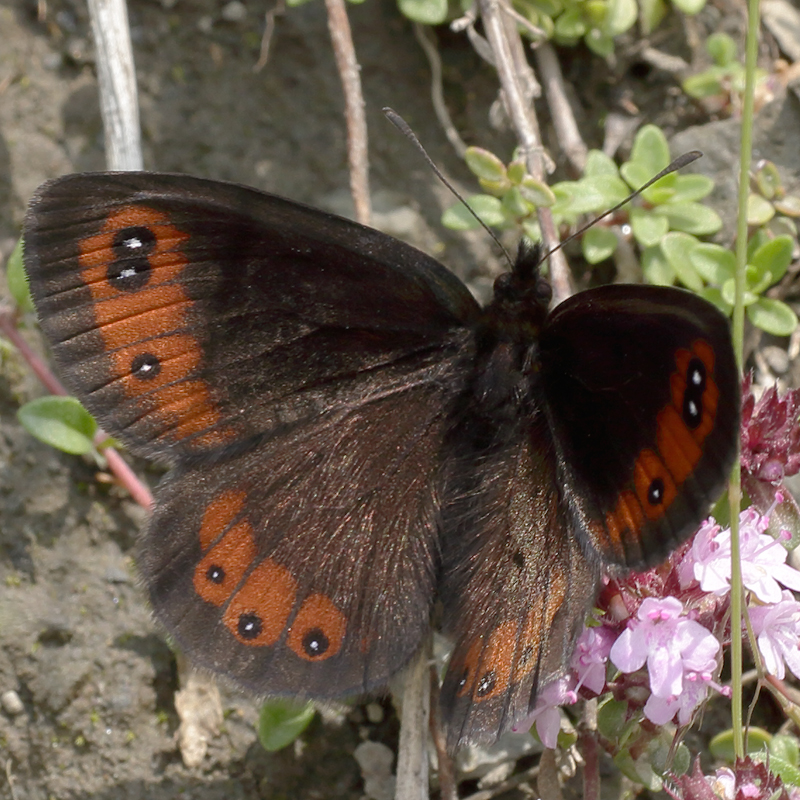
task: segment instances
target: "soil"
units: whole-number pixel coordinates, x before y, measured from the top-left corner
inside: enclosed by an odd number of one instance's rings
[[[256,740],[257,707],[251,699],[223,689],[224,723],[199,767],[185,767],[176,743],[176,658],[150,617],[130,554],[145,513],[113,485],[98,480],[98,465],[54,451],[30,437],[15,420],[18,407],[43,391],[17,353],[0,347],[0,694],[14,690],[22,702],[20,713],[0,712],[0,798],[12,800],[150,799],[360,798],[367,790],[353,750],[366,739],[397,748],[397,720],[388,700],[319,715],[295,745],[271,755]],[[255,73],[266,5],[219,4],[210,0],[132,0],[129,8],[140,92],[146,167],[237,181],[344,214],[350,209],[341,91],[333,59],[323,3],[310,2],[280,16],[266,68]],[[7,257],[17,237],[27,200],[41,182],[60,173],[104,168],[102,135],[87,9],[78,1],[0,0],[0,256]],[[388,104],[404,115],[439,166],[465,191],[476,190],[467,170],[450,147],[433,113],[429,93],[429,67],[410,26],[389,0],[372,0],[349,7],[366,99],[375,225],[434,254],[484,294],[499,266],[486,235],[449,233],[438,224],[441,211],[454,202],[406,141],[385,121],[379,109]],[[609,112],[632,111],[672,132],[709,120],[708,112],[685,99],[672,76],[648,66],[633,49],[621,46],[615,64],[605,66],[581,47],[561,53],[583,135],[591,146],[601,146]],[[508,158],[514,143],[509,131],[492,129],[488,121],[497,86],[494,70],[477,56],[463,36],[438,29],[447,102],[462,137]],[[783,92],[776,114],[791,115],[762,136],[766,156],[775,140],[800,130],[797,96]],[[657,35],[654,43],[692,61],[700,56],[686,44],[680,21],[672,17]],[[688,24],[695,33],[715,29],[721,20],[736,28],[742,20],[722,1]],[[788,188],[800,189],[797,148],[779,164]],[[160,473],[141,461],[134,467],[154,486]],[[31,319],[25,334],[41,353],[45,348]],[[730,170],[732,161],[714,162],[714,170]]]

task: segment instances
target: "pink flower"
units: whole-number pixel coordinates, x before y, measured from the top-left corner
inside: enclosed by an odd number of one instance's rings
[[[615,636],[607,627],[599,627],[585,628],[578,639],[571,663],[572,668],[577,678],[576,692],[584,685],[595,694],[599,694],[603,691],[606,681],[606,664]]]
[[[637,613],[637,618],[631,621],[612,647],[610,653],[611,661],[623,672],[632,672],[638,670],[647,662],[652,691],[662,696],[669,696],[681,690],[682,669],[675,648],[683,607],[680,601],[673,597],[661,599],[647,598],[643,601]]]
[[[800,677],[800,605],[789,591],[783,591],[782,600],[773,605],[753,607],[749,611],[750,617],[766,670],[779,679],[784,679],[786,665],[796,676]]]
[[[517,732],[523,731],[535,724],[537,733],[543,745],[549,749],[555,749],[561,722],[561,714],[558,706],[574,704],[578,699],[574,689],[575,680],[571,675],[549,683],[538,694],[535,708],[529,716],[514,726],[513,730]]]
[[[705,627],[683,615],[683,606],[675,597],[661,599],[647,598],[642,604],[636,617],[612,646],[609,657],[622,672],[633,672],[647,663],[652,694],[643,708],[645,715],[656,724],[663,724],[678,714],[680,724],[688,724],[694,710],[706,696],[708,687],[721,688],[713,681],[720,643]]]
[[[768,515],[761,516],[751,506],[740,513],[740,542],[743,584],[764,603],[777,603],[781,598],[781,585],[800,591],[800,573],[785,563],[788,554],[783,545],[764,532],[768,523]],[[731,529],[720,530],[719,526],[706,524],[695,538],[691,552],[694,575],[704,591],[720,595],[727,594],[730,589]]]

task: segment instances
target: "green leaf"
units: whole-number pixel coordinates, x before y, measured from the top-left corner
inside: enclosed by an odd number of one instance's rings
[[[286,700],[276,700],[264,704],[261,708],[259,717],[258,732],[259,740],[263,748],[269,752],[275,752],[289,745],[296,740],[308,726],[315,715],[315,709],[312,703],[300,704]]]
[[[571,8],[559,15],[555,21],[554,38],[562,44],[573,44],[586,34],[588,30],[580,12],[577,8]]]
[[[23,313],[29,313],[33,311],[34,307],[23,263],[23,253],[24,243],[20,237],[7,262],[7,281],[9,290],[16,305]]]
[[[617,248],[618,242],[617,238],[613,231],[607,228],[595,226],[586,231],[583,235],[582,242],[582,249],[584,257],[590,264],[595,264],[600,262],[611,256]]]
[[[676,275],[675,271],[670,265],[659,245],[647,248],[643,251],[641,260],[642,270],[645,280],[649,283],[656,285],[670,286],[675,283]]]
[[[769,298],[760,297],[745,309],[752,324],[768,333],[778,336],[790,336],[798,325],[798,319],[794,311],[787,305],[781,301]]]
[[[646,175],[641,182],[635,184],[628,181],[631,186],[636,189],[667,166],[670,161],[669,147],[664,133],[660,128],[651,124],[642,127],[635,137],[630,159],[621,169],[624,179],[629,180],[625,172],[626,168],[633,169],[634,164],[636,171],[643,170]]]
[[[585,35],[584,40],[588,48],[601,58],[608,59],[614,54],[614,42],[612,37],[595,28],[591,30]]]
[[[800,197],[793,195],[785,195],[785,196],[774,201],[774,206],[780,213],[793,218],[800,217]]]
[[[613,159],[601,151],[593,149],[588,152],[586,162],[583,173],[584,177],[607,176],[619,176],[619,170]]]
[[[673,0],[673,4],[680,10],[687,15],[693,15],[698,13],[705,5],[706,0]]]
[[[785,785],[795,787],[800,786],[800,769],[794,764],[779,756],[772,753],[770,748],[768,764],[769,772],[778,776]]]
[[[605,22],[604,31],[608,36],[612,37],[617,36],[627,31],[635,24],[638,14],[638,9],[636,0],[609,0],[607,14]]]
[[[644,248],[658,244],[669,231],[669,221],[662,215],[656,214],[641,208],[632,208],[630,214],[630,220],[633,234],[638,244]]]
[[[93,451],[93,439],[98,427],[94,419],[74,397],[47,396],[28,402],[17,411],[18,420],[27,431],[41,441],[67,453],[78,455]]]
[[[700,243],[692,236],[682,233],[672,232],[663,237],[660,246],[666,258],[679,280],[689,289],[698,292],[703,288],[703,281],[691,261],[691,253]]]
[[[490,195],[482,195],[478,194],[468,198],[467,205],[488,225],[504,226],[508,221],[503,211],[502,203],[499,199]],[[442,217],[442,225],[454,230],[473,230],[481,226],[470,211],[460,202],[445,211]]]
[[[722,221],[719,215],[713,209],[698,203],[689,202],[685,203],[667,204],[656,207],[654,211],[667,217],[673,230],[696,235],[710,235],[720,230],[722,226]]]
[[[800,764],[800,743],[796,737],[792,735],[782,734],[775,734],[769,746],[770,760],[774,757],[781,758],[786,763],[796,767]],[[800,785],[800,782],[793,780],[792,785]]]
[[[483,178],[478,178],[478,183],[483,191],[496,197],[501,198],[512,188],[513,184],[506,177],[500,180],[494,181]]]
[[[717,65],[723,67],[727,66],[735,62],[737,57],[737,47],[735,42],[729,35],[720,32],[710,34],[706,42],[706,47],[707,51]]]
[[[582,214],[597,211],[608,207],[604,202],[605,195],[600,180],[586,178],[579,181],[565,181],[554,185],[552,189],[557,200],[553,208],[553,213],[562,215],[570,219],[574,219]]]
[[[735,256],[733,252],[713,243],[699,243],[691,252],[690,256],[693,266],[706,282],[719,285],[732,278],[735,271]]]
[[[756,184],[759,192],[764,198],[771,201],[783,195],[783,188],[779,173],[774,163],[766,160],[756,172],[755,177]]]
[[[783,278],[792,260],[792,254],[794,246],[794,242],[790,236],[780,236],[760,246],[752,255],[748,262],[761,274],[765,274],[768,270],[773,276],[772,283],[775,283]]]
[[[620,735],[628,721],[628,703],[622,700],[616,700],[609,694],[606,698],[601,700],[598,706],[597,715],[597,727],[602,736],[611,741],[616,741]]]
[[[478,147],[468,147],[465,153],[464,157],[468,167],[477,177],[492,181],[501,181],[508,178],[506,167],[502,161],[495,155],[489,151]]]
[[[506,172],[507,177],[512,183],[517,184],[521,183],[528,173],[524,160],[520,159],[516,159],[508,164]]]
[[[709,745],[709,749],[714,758],[733,763],[736,757],[733,742],[733,733],[730,728],[713,737]],[[762,751],[771,741],[772,736],[767,730],[752,726],[748,728],[747,747],[748,754],[753,754]]]
[[[663,0],[640,0],[640,23],[641,31],[643,36],[649,36],[659,25],[667,14],[667,7]]]
[[[735,304],[735,280],[732,278],[723,283],[721,287],[721,294],[724,301],[732,306]],[[747,306],[755,302],[759,299],[758,295],[744,288],[742,299],[743,305]]]
[[[504,195],[501,202],[506,214],[512,217],[519,218],[526,217],[535,211],[533,204],[529,203],[524,197],[519,187],[514,186]]]
[[[727,303],[724,299],[720,287],[706,286],[699,294],[718,308],[721,312],[727,316],[729,316],[733,308],[732,304]],[[719,519],[717,516],[715,519]]]
[[[556,201],[555,195],[551,188],[545,183],[537,180],[530,175],[526,175],[522,180],[520,184],[519,189],[525,199],[537,207],[550,207],[554,205]]]
[[[747,224],[750,226],[761,226],[766,224],[775,215],[775,210],[772,204],[762,196],[754,193],[750,193],[747,200]]]
[[[675,203],[701,200],[710,194],[714,187],[714,181],[707,176],[699,174],[681,175],[677,173],[672,195],[671,202]]]
[[[724,72],[719,68],[710,68],[710,69],[696,75],[686,78],[682,83],[682,87],[685,93],[694,98],[701,99],[716,96],[723,93],[723,88],[722,83],[726,76]]]
[[[402,14],[413,21],[428,25],[437,25],[443,23],[447,17],[448,5],[447,0],[398,0],[398,6]]]

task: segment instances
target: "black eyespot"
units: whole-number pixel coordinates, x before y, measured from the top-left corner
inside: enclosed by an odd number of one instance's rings
[[[469,676],[469,668],[465,668],[462,673],[461,677],[459,680],[458,685],[459,689],[463,688],[466,684]]]
[[[225,579],[225,572],[223,568],[217,565],[210,565],[206,573],[206,577],[209,582],[216,584],[222,584]]]
[[[691,430],[699,426],[702,420],[702,403],[707,381],[706,365],[698,358],[692,358],[687,366],[686,380],[687,384],[683,399],[682,417],[685,423]]]
[[[523,555],[521,551],[517,551],[512,555],[512,560],[515,566],[519,569],[523,569],[525,565],[525,560]]]
[[[260,634],[262,630],[262,620],[258,615],[252,612],[245,612],[240,615],[238,621],[237,630],[239,635],[242,639],[249,640],[256,639]]]
[[[116,288],[122,291],[135,291],[141,289],[149,281],[151,268],[149,256],[155,248],[156,242],[156,237],[150,229],[143,226],[134,226],[118,231],[115,235],[112,244],[112,250],[116,257],[109,265],[107,272],[107,280]]]
[[[490,693],[494,688],[496,684],[496,675],[494,671],[490,670],[481,677],[478,683],[476,693],[478,697],[484,697]]]
[[[131,363],[131,374],[142,380],[149,380],[157,377],[161,370],[161,364],[159,359],[154,355],[150,353],[143,353],[136,356]]]
[[[304,650],[309,657],[318,657],[324,654],[329,648],[330,644],[328,639],[320,628],[313,628],[306,632],[302,639],[302,646]]]
[[[647,495],[648,501],[651,505],[658,505],[663,501],[664,495],[664,483],[662,479],[656,478],[650,484]]]

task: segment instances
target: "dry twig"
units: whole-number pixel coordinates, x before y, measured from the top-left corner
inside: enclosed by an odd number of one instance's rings
[[[369,224],[371,219],[371,205],[368,176],[368,140],[363,95],[361,87],[360,75],[344,0],[326,0],[329,30],[345,99],[345,116],[346,120],[351,193],[353,197],[356,219],[363,224]]]

